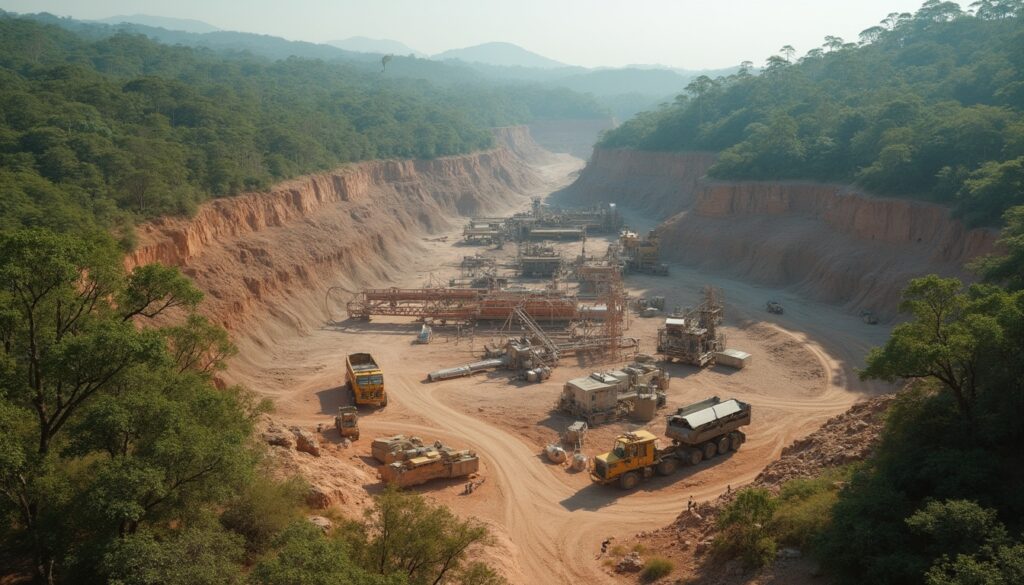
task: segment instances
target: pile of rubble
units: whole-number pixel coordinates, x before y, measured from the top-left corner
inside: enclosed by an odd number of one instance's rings
[[[796,441],[783,450],[780,459],[767,466],[754,481],[753,485],[770,489],[777,489],[786,482],[792,479],[813,477],[819,475],[823,469],[840,466],[863,460],[869,456],[877,444],[883,425],[883,416],[896,396],[887,394],[856,404],[845,412],[827,421],[818,430],[804,438]]]
[[[323,509],[338,504],[361,506],[368,505],[370,500],[363,486],[378,482],[373,469],[364,465],[354,465],[344,462],[336,456],[324,456],[334,452],[343,453],[347,443],[336,444],[329,442],[321,442],[317,432],[293,426],[287,426],[265,417],[259,424],[261,430],[260,435],[269,448],[269,454],[274,474],[281,479],[299,475],[310,485],[306,500],[311,507]]]

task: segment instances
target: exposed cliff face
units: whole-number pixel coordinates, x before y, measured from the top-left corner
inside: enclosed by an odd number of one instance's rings
[[[445,218],[503,210],[524,200],[524,194],[539,184],[539,179],[514,149],[525,151],[533,144],[524,128],[499,130],[499,147],[487,152],[429,160],[393,160],[358,163],[283,183],[266,192],[250,193],[205,203],[193,218],[165,218],[139,227],[139,247],[124,260],[128,268],[153,261],[181,267],[207,295],[201,310],[234,332],[247,331],[254,318],[276,320],[300,329],[321,324],[325,320],[324,293],[330,285],[351,289],[388,280],[398,274],[415,273],[415,256],[427,253],[422,237],[451,226]]]
[[[577,182],[564,191],[576,201],[600,201],[617,192],[621,203],[668,219],[659,227],[666,259],[775,286],[791,287],[809,297],[846,306],[850,311],[871,310],[883,318],[895,317],[901,291],[909,279],[931,273],[971,279],[963,265],[975,257],[992,252],[997,234],[990,229],[968,229],[942,206],[907,200],[875,197],[851,187],[801,182],[717,182],[702,178],[714,157],[704,154],[647,153],[632,151],[598,151]]]
[[[586,205],[615,202],[657,217],[668,217],[691,206],[700,180],[715,161],[715,155],[711,153],[663,153],[626,150],[595,149],[593,155],[577,181],[558,194],[559,198],[568,203]]]

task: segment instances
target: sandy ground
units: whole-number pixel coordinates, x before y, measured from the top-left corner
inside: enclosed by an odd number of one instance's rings
[[[702,371],[677,364],[668,366],[673,378],[668,394],[670,408],[717,394],[751,402],[755,418],[747,431],[748,441],[740,451],[645,483],[631,493],[591,484],[586,474],[546,463],[541,454],[542,445],[555,440],[571,419],[552,411],[565,380],[612,366],[564,362],[547,382],[532,385],[510,381],[508,373],[498,372],[436,383],[425,383],[427,372],[475,360],[495,332],[483,326],[457,337],[454,331],[437,330],[433,344],[413,345],[419,325],[402,318],[376,318],[371,322],[341,321],[304,334],[277,332],[274,346],[260,348],[259,366],[250,365],[234,376],[262,395],[275,399],[277,420],[308,427],[330,423],[338,406],[348,399],[343,383],[343,356],[354,351],[372,352],[384,369],[391,404],[386,409],[361,411],[362,440],[349,449],[330,453],[373,476],[369,447],[371,438],[400,432],[476,450],[482,457],[481,478],[486,482],[471,495],[462,495],[462,480],[429,484],[417,489],[463,514],[477,516],[492,525],[498,544],[487,555],[515,583],[613,583],[622,581],[596,560],[600,542],[608,536],[622,537],[662,527],[676,518],[690,496],[702,501],[749,482],[792,441],[807,434],[860,399],[887,389],[859,381],[855,374],[868,348],[883,342],[888,330],[867,325],[837,309],[777,291],[674,266],[670,277],[628,276],[626,283],[631,295],[665,295],[668,306],[697,304],[702,286],[712,284],[725,292],[727,345],[753,353],[753,364],[740,372],[718,367]],[[506,257],[514,254],[514,245],[498,252],[459,243],[459,231],[452,231],[447,242],[423,242],[429,251],[416,270],[395,279],[394,286],[418,286],[431,278],[444,282],[457,275],[460,258],[479,252]],[[563,187],[582,166],[578,159],[561,158],[539,169],[549,183],[541,196]],[[607,450],[615,433],[638,426],[623,422],[593,430],[583,451],[589,456]],[[661,320],[632,316],[628,334],[641,339],[641,351],[653,352],[655,332]],[[786,315],[768,315],[762,308],[769,297],[784,304]],[[629,216],[630,226],[644,230],[654,225],[654,218]],[[592,238],[587,244],[589,253],[601,253],[606,242]],[[353,488],[377,492],[379,486],[369,481]],[[648,427],[659,436],[663,430],[658,418]],[[580,244],[563,244],[575,256]]]

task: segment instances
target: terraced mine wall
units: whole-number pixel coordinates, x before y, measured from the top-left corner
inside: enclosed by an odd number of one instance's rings
[[[667,260],[768,285],[789,287],[812,298],[845,306],[849,311],[871,310],[884,319],[896,317],[901,291],[909,279],[929,273],[972,279],[964,265],[974,258],[994,251],[998,234],[990,229],[968,229],[943,206],[905,199],[878,198],[851,186],[805,182],[734,182],[709,180],[705,174],[714,161],[713,153],[661,153],[598,149],[576,182],[559,194],[563,200],[583,204],[613,201],[664,221],[658,228]]]

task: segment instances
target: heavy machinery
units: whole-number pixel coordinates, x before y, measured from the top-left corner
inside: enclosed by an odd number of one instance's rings
[[[605,372],[594,372],[588,376],[569,380],[564,386],[557,406],[560,410],[584,420],[591,426],[608,422],[631,415],[642,420],[650,420],[655,416],[655,411],[666,404],[665,391],[669,388],[670,376],[666,371],[649,363],[635,362],[619,369]]]
[[[387,395],[384,385],[383,374],[378,364],[369,353],[352,353],[346,359],[347,380],[356,405],[363,405],[386,406],[388,401]]]
[[[769,300],[766,304],[766,309],[769,313],[776,314],[783,314],[784,310],[782,306],[779,302],[773,300]]]
[[[656,473],[667,476],[672,474],[680,463],[694,465],[719,454],[737,450],[747,439],[739,428],[751,422],[751,405],[735,399],[723,401],[716,396],[682,408],[668,418],[665,434],[673,441],[667,448],[660,447],[658,438],[647,430],[640,430],[619,435],[611,451],[595,457],[591,475],[592,481],[604,485],[616,483],[624,490],[634,489],[642,479],[650,478]]]
[[[642,238],[635,232],[628,230],[623,230],[620,235],[619,244],[625,263],[626,270],[630,272],[646,273],[659,276],[668,276],[668,265],[659,262],[660,254],[660,247],[659,236],[655,230],[651,230],[646,238]]]
[[[358,412],[356,406],[343,406],[338,408],[338,414],[335,418],[335,426],[342,438],[349,438],[354,441],[359,439],[360,435],[358,423]]]
[[[717,330],[723,319],[723,308],[720,291],[707,286],[704,291],[704,300],[697,308],[690,309],[666,319],[664,327],[658,330],[657,345],[657,352],[669,361],[675,360],[700,367],[714,365],[716,353],[725,349],[725,339]]]
[[[436,449],[434,446],[426,446],[420,438],[415,436],[408,437],[404,435],[395,435],[393,436],[374,439],[371,444],[371,453],[373,457],[382,463],[387,464],[423,455]]]
[[[456,450],[437,443],[434,448],[421,455],[399,461],[395,461],[382,467],[379,472],[379,477],[383,482],[401,487],[407,487],[425,483],[433,479],[463,477],[476,472],[479,468],[479,459],[475,452],[468,450]]]

